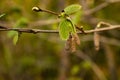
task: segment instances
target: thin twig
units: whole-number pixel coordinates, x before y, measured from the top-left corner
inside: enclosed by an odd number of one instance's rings
[[[59,31],[57,30],[43,30],[37,29],[23,28],[9,28],[1,26],[0,27],[0,31],[16,31],[24,33],[59,33]],[[116,29],[120,28],[120,25],[110,25],[112,26],[102,28],[89,30],[85,30],[86,35],[87,34],[95,32],[99,32],[104,31]],[[80,31],[76,32],[79,34],[82,34],[82,32]]]
[[[59,14],[55,12],[48,10],[42,9],[38,7],[33,7],[32,10],[36,12],[44,12],[52,14],[58,16]]]
[[[99,32],[109,30],[117,29],[120,28],[120,25],[112,25],[112,26],[101,28],[92,30],[88,30],[84,32],[86,33],[88,33]]]

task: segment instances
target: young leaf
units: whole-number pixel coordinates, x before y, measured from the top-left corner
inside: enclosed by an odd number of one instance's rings
[[[60,38],[64,40],[68,39],[69,35],[69,26],[68,28],[69,23],[66,23],[68,22],[64,19],[60,22],[59,27],[59,32]]]
[[[72,21],[74,24],[78,24],[81,20],[81,19],[83,12],[81,9],[80,11],[79,11],[75,13],[73,19],[72,17]]]
[[[64,9],[65,13],[69,15],[70,14],[74,13],[80,10],[81,8],[82,7],[78,4],[74,4],[69,6]]]
[[[17,31],[14,37],[13,38],[13,42],[15,46],[18,41],[19,35]]]
[[[75,26],[72,21],[68,18],[67,21],[69,22],[72,34],[76,33],[76,29]]]
[[[61,39],[65,40],[68,39],[70,33],[74,34],[76,31],[74,26],[71,21],[70,21],[66,19],[62,19],[62,20],[59,25],[59,31],[60,29],[59,34],[61,38]]]

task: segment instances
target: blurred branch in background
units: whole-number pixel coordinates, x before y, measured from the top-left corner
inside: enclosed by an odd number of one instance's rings
[[[68,75],[70,66],[70,64],[69,60],[70,62],[69,57],[69,51],[64,48],[65,49],[61,52],[60,57],[60,71],[59,69],[60,72],[59,73],[58,80],[67,80],[68,79]]]
[[[107,44],[116,46],[120,46],[119,41],[119,40],[111,38],[108,38],[104,36],[100,36],[100,42]],[[86,42],[87,41],[93,41],[93,35],[86,35],[82,37],[81,36],[81,41],[85,42],[84,41]]]
[[[87,0],[82,1],[84,0],[80,0],[81,3],[83,7],[84,13],[84,15],[90,15],[108,6],[108,5],[112,5],[110,4],[120,2],[120,0],[107,0],[104,2],[100,4],[94,8],[92,9],[87,9],[89,8],[87,4],[86,5]]]
[[[42,20],[34,22],[31,22],[29,25],[29,27],[36,26],[40,26],[53,24],[57,23],[61,20],[57,19],[58,20],[54,19],[49,19],[51,20]]]
[[[99,80],[107,80],[107,79],[102,71],[103,70],[99,70],[101,69],[91,60],[91,58],[81,51],[77,51],[75,54],[75,55],[84,60],[88,62],[90,62],[91,66],[92,69],[94,73],[95,73]]]
[[[104,48],[106,52],[106,58],[108,65],[109,72],[110,80],[118,80],[116,68],[114,56],[114,54],[111,48],[108,44],[104,44],[104,47],[106,48]]]
[[[79,1],[83,8],[83,20],[89,23],[94,26],[97,22],[98,23],[99,20],[94,18],[92,14],[93,14],[108,6],[112,4],[112,3],[116,3],[120,2],[120,0],[107,0],[95,7],[91,9],[88,7],[90,7],[88,3],[87,2],[89,1],[85,0],[79,0]]]
[[[89,15],[94,13],[100,10],[109,5],[109,3],[107,2],[105,2],[92,9],[88,10],[87,9],[84,13],[84,15]]]

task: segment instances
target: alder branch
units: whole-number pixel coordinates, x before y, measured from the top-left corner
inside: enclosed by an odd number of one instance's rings
[[[33,34],[40,33],[59,33],[59,31],[57,30],[45,30],[37,29],[23,28],[9,28],[2,26],[0,26],[0,31],[15,31],[25,33],[35,33]],[[83,31],[87,34],[97,32],[105,31],[110,30],[116,29],[120,28],[120,25],[111,25],[111,26],[97,29],[87,30]],[[76,32],[79,34],[82,34],[82,32],[80,31]]]
[[[98,32],[110,30],[116,29],[120,28],[120,25],[110,25],[112,26],[101,28],[92,30],[88,30],[84,32],[86,33],[89,33]]]

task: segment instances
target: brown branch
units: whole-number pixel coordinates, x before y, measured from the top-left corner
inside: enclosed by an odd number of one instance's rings
[[[0,27],[0,31],[15,31],[25,33],[57,33],[60,31],[56,30],[43,30],[37,29],[23,28],[9,28],[1,26]],[[86,35],[87,34],[91,33],[104,31],[116,29],[120,28],[120,25],[110,25],[112,26],[102,28],[89,30],[85,30]],[[80,31],[76,32],[79,34],[82,34],[82,32]]]
[[[4,28],[6,27],[2,28],[0,26],[0,31],[15,31],[25,33],[35,33],[33,34],[38,33],[58,33],[58,31],[56,30],[44,30],[36,29],[24,28]]]
[[[87,33],[99,32],[104,31],[116,29],[120,28],[120,25],[110,25],[112,26],[101,28],[92,30],[84,31]]]

